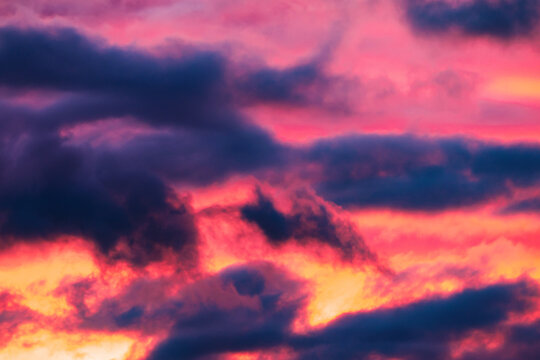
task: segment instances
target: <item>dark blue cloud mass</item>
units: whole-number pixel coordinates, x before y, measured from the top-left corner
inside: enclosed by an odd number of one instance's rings
[[[135,265],[161,259],[165,250],[185,254],[185,262],[196,263],[196,230],[189,204],[172,191],[171,182],[199,185],[221,180],[234,173],[250,172],[264,166],[283,162],[283,148],[262,130],[246,121],[228,99],[235,87],[228,87],[225,59],[217,53],[193,50],[181,58],[153,55],[146,51],[125,47],[114,47],[86,37],[71,28],[26,29],[3,26],[0,30],[0,84],[13,91],[34,90],[52,91],[62,95],[51,105],[39,109],[3,101],[0,105],[0,230],[0,247],[7,247],[18,241],[52,240],[63,235],[80,236],[93,242],[98,250],[112,259],[127,259]],[[63,133],[63,129],[100,120],[128,116],[149,127],[143,134],[120,144],[98,145],[78,141]]]
[[[429,1],[423,0],[406,0],[405,3],[407,20],[415,30],[427,34],[440,34],[456,32],[465,36],[487,36],[499,39],[508,39],[532,35],[537,28],[540,18],[540,2],[536,0],[481,0],[463,1],[456,3],[444,0]]]
[[[447,298],[425,300],[397,308],[345,315],[332,322],[322,329],[307,335],[293,338],[292,344],[300,353],[300,359],[326,359],[330,358],[349,359],[365,358],[372,354],[378,354],[389,357],[424,360],[449,359],[451,342],[462,338],[474,330],[494,331],[513,313],[525,313],[533,307],[538,294],[537,286],[527,281],[514,283],[493,285],[482,289],[462,291]]]
[[[313,63],[278,70],[263,65],[251,66],[233,64],[220,52],[186,47],[182,49],[183,56],[157,55],[143,49],[111,46],[101,41],[88,38],[72,28],[30,28],[2,27],[0,31],[0,84],[11,89],[36,89],[68,92],[77,94],[38,112],[27,111],[25,115],[44,128],[114,117],[131,116],[156,126],[179,126],[193,128],[208,128],[233,127],[243,120],[236,113],[241,105],[272,101],[289,104],[316,104],[317,100],[311,99],[308,93],[322,93],[331,81],[323,73],[320,65]],[[236,68],[250,68],[247,73]],[[307,91],[315,86],[317,91]]]
[[[152,260],[159,260],[166,249],[189,255],[184,259],[193,265],[197,258],[188,259],[196,254],[197,233],[189,204],[177,196],[168,185],[145,169],[121,167],[111,156],[95,153],[91,149],[70,146],[54,135],[38,134],[4,140],[0,146],[2,153],[0,157],[0,231],[2,235],[1,246],[5,247],[19,241],[34,241],[53,240],[56,236],[69,235],[80,236],[93,242],[101,253],[114,258],[125,259],[135,264],[144,264]],[[120,244],[128,245],[129,250],[118,252],[115,247]]]
[[[409,136],[357,136],[330,139],[294,148],[282,143],[241,115],[242,105],[260,102],[304,103],[314,87],[331,87],[317,62],[280,69],[256,66],[240,73],[222,53],[190,48],[181,56],[158,55],[142,49],[112,46],[86,37],[72,29],[58,28],[26,29],[4,26],[0,31],[0,85],[13,91],[36,89],[55,92],[56,101],[42,108],[21,105],[6,99],[0,103],[0,247],[5,248],[19,241],[51,240],[64,235],[80,236],[92,242],[98,251],[112,259],[127,259],[135,265],[161,259],[165,251],[171,250],[196,259],[197,241],[195,219],[188,202],[175,193],[173,185],[201,186],[222,181],[236,174],[252,174],[264,180],[265,170],[273,170],[274,175],[296,170],[324,199],[349,207],[379,207],[425,211],[435,211],[481,204],[495,198],[511,195],[515,187],[535,187],[540,179],[540,148],[535,145],[502,145],[474,142],[463,139],[431,139]],[[297,197],[290,214],[279,212],[268,198],[260,195],[254,204],[247,204],[240,209],[242,217],[260,228],[272,244],[277,245],[293,239],[301,244],[318,243],[334,247],[345,259],[359,253],[365,260],[375,258],[351,227],[336,220],[323,204]],[[91,125],[100,130],[100,122],[127,117],[145,128],[143,132],[114,143],[96,144],[78,139],[78,126]]]
[[[511,196],[514,187],[532,187],[537,185],[540,180],[540,146],[527,144],[500,145],[478,142],[457,138],[428,138],[404,135],[400,136],[384,136],[359,135],[318,141],[305,151],[305,160],[318,170],[309,173],[309,177],[321,196],[343,206],[358,207],[379,207],[423,211],[435,211],[477,205],[499,197]]]
[[[293,359],[367,359],[371,357],[417,360],[446,360],[451,358],[454,345],[475,333],[502,336],[504,340],[498,348],[480,346],[456,358],[460,360],[483,359],[511,359],[511,356],[536,354],[538,348],[533,340],[538,333],[538,323],[516,320],[536,309],[540,295],[538,284],[530,279],[502,282],[487,286],[467,289],[445,296],[435,296],[399,306],[344,314],[326,324],[299,332],[292,325],[298,321],[303,322],[308,298],[304,281],[268,262],[253,262],[226,268],[216,274],[204,276],[175,292],[170,291],[171,279],[137,279],[120,293],[104,299],[90,310],[86,305],[86,297],[95,295],[97,289],[87,280],[65,285],[56,292],[65,295],[68,303],[72,305],[77,315],[75,321],[66,323],[64,327],[113,332],[124,329],[143,334],[166,330],[169,334],[148,353],[147,360],[210,359],[238,352],[256,352],[269,357],[283,349]]]
[[[199,311],[179,318],[174,325],[168,338],[158,345],[147,358],[152,360],[205,359],[236,352],[253,351],[262,351],[270,356],[275,349],[286,348],[294,359],[362,359],[377,355],[383,358],[399,358],[415,360],[433,360],[450,358],[452,344],[465,338],[474,331],[492,332],[503,331],[508,335],[508,344],[519,344],[519,354],[533,354],[536,348],[534,342],[527,344],[526,339],[534,336],[538,329],[536,325],[506,326],[506,320],[513,314],[524,314],[532,309],[538,297],[537,285],[528,280],[497,284],[477,289],[468,289],[444,298],[433,298],[394,308],[346,314],[317,329],[301,333],[292,332],[291,324],[299,312],[298,303],[292,301],[286,306],[278,299],[287,297],[287,288],[270,302],[264,299],[270,291],[259,286],[255,292],[239,293],[250,298],[256,297],[260,301],[256,309],[246,304],[226,309],[218,305],[201,307]],[[243,282],[259,283],[261,274],[248,268],[233,270],[234,276],[244,277]],[[479,359],[488,358],[491,350],[484,348],[476,353]],[[224,274],[226,283],[231,273],[228,269]]]

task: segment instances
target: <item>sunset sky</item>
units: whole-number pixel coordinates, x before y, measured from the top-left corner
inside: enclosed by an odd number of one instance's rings
[[[0,360],[269,360],[492,360],[540,360],[540,0],[0,0]]]

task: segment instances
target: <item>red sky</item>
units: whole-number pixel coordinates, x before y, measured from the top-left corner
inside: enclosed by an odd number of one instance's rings
[[[539,0],[391,0],[387,1],[115,0],[24,0],[0,2],[0,360],[38,359],[117,360],[214,359],[540,359],[540,347],[532,340],[540,336],[540,11]]]

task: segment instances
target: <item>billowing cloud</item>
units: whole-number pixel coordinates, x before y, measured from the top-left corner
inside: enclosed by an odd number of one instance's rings
[[[220,118],[218,111],[224,109],[218,103],[224,99],[219,93],[224,81],[225,71],[224,60],[218,54],[199,52],[178,60],[157,57],[140,51],[108,46],[86,38],[73,29],[68,28],[48,29],[22,29],[3,27],[0,33],[0,65],[4,70],[0,75],[1,83],[12,88],[35,88],[82,92],[89,96],[57,105],[45,112],[45,116],[56,121],[73,122],[131,115],[152,123],[173,125],[177,124],[202,126]]]
[[[13,89],[33,88],[78,93],[75,97],[61,100],[47,108],[38,110],[5,104],[2,169],[3,176],[0,193],[1,231],[5,236],[4,247],[21,239],[39,239],[70,235],[81,236],[93,240],[101,252],[112,257],[126,258],[135,263],[146,263],[150,260],[159,260],[164,249],[182,252],[192,257],[195,253],[196,231],[188,202],[178,197],[161,177],[176,181],[200,184],[221,179],[230,173],[250,170],[265,164],[279,162],[280,147],[262,130],[247,124],[226,105],[220,89],[225,85],[223,60],[216,54],[198,53],[178,61],[152,56],[139,51],[110,47],[89,40],[71,29],[25,30],[4,27],[0,34],[0,60],[3,69],[11,69],[0,76],[2,84]],[[128,115],[154,126],[169,125],[193,130],[169,130],[135,138],[119,149],[82,145],[61,134],[61,129],[79,123]],[[224,156],[229,159],[214,167],[216,158]],[[127,254],[117,246],[130,248]]]
[[[141,49],[111,46],[101,41],[89,39],[72,28],[23,29],[3,26],[0,30],[0,71],[0,84],[15,89],[33,88],[78,93],[82,95],[58,102],[46,109],[26,114],[41,126],[50,127],[115,117],[132,116],[156,126],[177,126],[208,129],[231,128],[243,121],[236,111],[235,103],[248,104],[272,101],[289,104],[309,102],[324,104],[324,99],[314,98],[308,94],[321,94],[332,81],[323,74],[320,64],[315,62],[282,70],[273,69],[262,65],[250,65],[247,74],[217,51],[184,47],[176,51],[185,54],[180,57],[167,54],[157,55]]]
[[[98,154],[87,148],[71,146],[54,134],[32,133],[3,139],[2,144],[0,191],[0,227],[3,248],[22,240],[28,241],[51,240],[64,235],[79,236],[91,240],[100,252],[113,258],[126,259],[134,263],[143,263],[160,258],[165,249],[181,252],[186,251],[191,256],[195,254],[196,231],[189,203],[177,196],[170,187],[149,172],[141,168],[126,168],[106,154]],[[126,246],[131,250],[122,250],[118,247]]]

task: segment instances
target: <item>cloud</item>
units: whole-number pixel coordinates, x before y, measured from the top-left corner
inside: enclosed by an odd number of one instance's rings
[[[257,101],[295,103],[300,103],[305,101],[305,93],[307,88],[317,82],[320,78],[319,69],[313,64],[307,64],[281,70],[271,69],[271,68],[259,70],[251,74],[242,82],[240,82],[240,86],[245,93],[252,99]]]
[[[246,295],[253,296],[261,294],[264,290],[265,286],[265,280],[262,274],[258,270],[242,267],[238,268],[233,268],[222,273],[222,278],[225,283],[232,283],[238,294],[242,295]]]
[[[231,174],[253,171],[261,167],[282,162],[284,149],[262,130],[248,123],[227,100],[228,85],[225,60],[217,53],[193,51],[181,58],[162,57],[140,50],[110,46],[85,37],[73,29],[63,28],[31,29],[5,27],[0,29],[0,67],[11,71],[0,71],[0,83],[10,89],[60,91],[59,98],[51,105],[39,109],[5,102],[1,104],[3,121],[0,130],[2,154],[0,161],[0,233],[4,236],[1,246],[6,247],[18,241],[52,240],[63,235],[80,236],[92,241],[100,252],[111,259],[122,259],[141,265],[161,259],[166,250],[181,254],[186,263],[196,263],[196,230],[189,203],[175,194],[169,182],[200,185],[222,180]],[[101,126],[96,120],[132,117],[148,126],[142,134],[115,144],[97,145],[78,140],[82,125]]]
[[[449,33],[455,31],[466,36],[487,36],[499,39],[508,39],[532,35],[536,28],[540,19],[540,3],[536,0],[499,0],[493,1],[483,0],[463,1],[453,5],[447,1],[406,0],[407,18],[413,28],[422,33],[440,34]]]
[[[325,327],[310,334],[293,338],[292,345],[300,354],[300,359],[323,359],[332,358],[349,359],[364,358],[371,354],[410,359],[448,359],[451,342],[463,338],[473,330],[490,331],[497,330],[512,313],[522,314],[531,309],[539,293],[535,284],[527,281],[515,282],[517,283],[498,284],[479,289],[469,289],[446,298],[424,300],[397,308],[376,310],[371,312],[347,314],[331,322]]]
[[[164,179],[176,183],[196,185],[203,185],[222,180],[234,174],[256,174],[258,170],[266,168],[279,168],[285,165],[288,161],[290,150],[278,143],[269,135],[257,127],[246,124],[229,129],[209,129],[202,131],[187,131],[177,130],[154,134],[143,134],[128,141],[119,149],[114,149],[117,158],[128,167],[134,165],[146,169]]]
[[[269,102],[303,105],[327,106],[324,94],[328,93],[327,87],[338,80],[325,76],[319,63],[311,62],[284,69],[274,69],[261,64],[235,64],[220,52],[182,45],[175,55],[161,54],[131,47],[110,46],[104,42],[86,37],[72,28],[31,28],[1,27],[0,32],[0,84],[13,89],[37,89],[70,92],[71,96],[37,112],[27,111],[26,115],[41,126],[53,127],[114,117],[131,116],[154,126],[177,126],[202,129],[230,128],[244,123],[237,110],[242,106]]]
[[[239,105],[245,105],[270,104],[276,106],[282,105],[290,107],[311,108],[327,111],[334,115],[347,113],[352,111],[353,105],[350,94],[359,91],[360,83],[358,79],[334,75],[330,76],[325,73],[325,59],[315,58],[305,62],[279,69],[259,65],[254,67],[247,73],[239,73],[236,80],[236,97]]]
[[[147,359],[160,360],[183,358],[190,359],[205,358],[229,353],[251,351],[263,351],[270,352],[278,348],[291,349],[295,359],[326,359],[330,358],[353,359],[376,355],[414,359],[446,359],[450,354],[452,343],[465,338],[474,331],[492,332],[507,328],[505,322],[513,314],[522,314],[531,310],[538,295],[538,290],[535,284],[527,280],[497,284],[477,289],[468,289],[444,298],[433,298],[393,308],[346,314],[319,328],[296,334],[290,326],[300,310],[296,301],[282,303],[279,299],[286,296],[288,289],[273,297],[264,297],[272,292],[260,286],[256,292],[238,293],[240,297],[254,302],[231,303],[230,299],[224,301],[228,304],[226,308],[215,303],[207,303],[186,315],[181,315],[172,328],[169,337],[159,344],[150,353]],[[260,281],[260,275],[251,267],[224,271],[238,272],[247,280],[251,275],[256,278],[248,280],[254,284]],[[535,330],[525,325],[514,329],[508,336],[508,341],[513,341],[514,335],[521,331],[526,335]],[[521,341],[523,353],[534,351],[534,346],[527,346],[525,341]],[[225,284],[230,279],[225,275]]]
[[[0,188],[0,232],[2,236],[2,248],[19,241],[31,241],[52,240],[63,235],[80,236],[93,242],[101,253],[113,259],[124,259],[136,264],[144,264],[150,261],[161,259],[165,250],[184,254],[185,264],[196,262],[196,231],[189,203],[177,196],[168,185],[143,168],[126,168],[106,154],[97,154],[90,149],[70,146],[54,134],[29,134],[4,141],[2,145]]]
[[[534,145],[499,145],[457,138],[428,138],[405,135],[397,136],[358,135],[319,141],[304,151],[306,161],[315,169],[308,176],[321,196],[340,205],[355,207],[379,207],[426,211],[435,211],[470,206],[485,203],[498,197],[510,195],[514,187],[534,187],[540,179],[540,148]]]
[[[536,213],[540,212],[540,197],[535,197],[533,198],[525,199],[520,201],[512,202],[502,209],[501,212],[503,214],[530,213]]]
[[[67,300],[75,309],[74,317],[65,323],[65,328],[113,332],[127,330],[143,334],[151,334],[166,331],[170,334],[150,351],[148,358],[157,360],[182,358],[192,359],[234,351],[244,351],[264,349],[285,343],[293,322],[300,314],[305,304],[304,282],[272,264],[265,262],[256,262],[228,267],[216,274],[210,274],[182,287],[179,291],[171,291],[177,284],[174,279],[138,279],[117,295],[103,299],[90,309],[87,303],[86,298],[94,298],[100,286],[90,279],[64,285],[56,291],[58,295],[65,294]]]
[[[426,138],[411,136],[354,136],[335,138],[295,147],[280,143],[240,114],[245,103],[264,102],[302,103],[316,86],[316,94],[332,80],[324,75],[321,63],[314,61],[281,70],[255,64],[240,73],[231,61],[218,52],[186,47],[182,56],[159,55],[146,50],[112,46],[86,37],[72,29],[60,28],[26,29],[5,27],[0,29],[0,82],[10,89],[60,91],[56,102],[41,108],[2,102],[0,177],[0,232],[4,248],[18,241],[50,240],[63,235],[81,236],[93,242],[98,250],[112,259],[124,259],[140,264],[161,259],[165,250],[196,257],[196,225],[188,202],[173,191],[173,184],[201,186],[221,181],[235,174],[252,174],[264,180],[264,170],[272,170],[276,174],[293,172],[325,199],[345,207],[388,208],[421,211],[436,211],[478,205],[513,194],[514,188],[536,186],[540,176],[540,148],[534,145],[501,145],[456,138]],[[257,225],[274,245],[293,239],[299,243],[318,243],[333,247],[345,258],[358,253],[364,260],[375,258],[351,226],[337,220],[325,204],[298,195],[289,215],[277,210],[270,200],[260,196],[255,203],[241,208],[242,218]],[[78,137],[83,126],[94,126],[99,133],[103,122],[118,117],[146,127],[140,133],[115,143],[93,144]],[[453,87],[453,82],[443,77],[444,86]]]
[[[136,332],[145,335],[152,335],[173,325],[174,320],[184,309],[184,303],[175,294],[171,295],[171,288],[181,280],[177,278],[161,278],[149,279],[141,276],[136,278],[119,292],[113,296],[103,297],[103,288],[108,283],[96,278],[85,278],[72,281],[64,281],[54,292],[55,296],[64,297],[73,310],[70,315],[59,321],[58,328],[63,330],[70,329],[77,329],[83,331],[95,331],[112,333],[126,331]]]
[[[540,175],[540,147],[537,145],[526,145],[514,144],[516,145],[498,146],[486,146],[476,154],[472,167],[472,171],[479,176],[488,177],[503,177],[511,180],[518,185],[525,186],[536,183]]]
[[[429,1],[421,0],[405,0],[407,20],[413,28],[421,33],[434,34],[442,34],[456,32],[465,36],[486,36],[499,39],[508,39],[528,36],[533,34],[540,19],[540,3],[536,0],[483,0],[461,1],[453,4],[444,0]]]
[[[292,236],[292,230],[288,218],[282,213],[277,210],[272,202],[259,191],[257,194],[257,202],[254,204],[250,204],[246,205],[241,208],[242,217],[248,221],[257,224],[271,242],[277,243],[285,241]]]
[[[232,352],[270,350],[275,347],[285,345],[292,328],[293,321],[299,316],[304,304],[303,285],[301,281],[293,279],[289,274],[269,263],[262,262],[235,266],[225,269],[214,277],[203,279],[184,291],[180,297],[184,304],[184,312],[178,314],[168,337],[156,346],[148,355],[147,360],[188,359],[206,358]]]
[[[289,308],[270,310],[254,310],[247,308],[237,308],[230,310],[225,310],[214,308],[206,309],[193,316],[177,322],[170,338],[159,344],[151,353],[148,359],[154,360],[179,359],[195,359],[222,353],[256,350],[262,350],[282,344],[287,330],[294,317],[296,308]]]
[[[28,308],[18,303],[18,297],[6,291],[2,291],[0,294],[0,348],[7,344],[16,333],[18,328],[23,324],[36,321],[38,319],[38,315]]]
[[[378,264],[377,255],[369,249],[352,224],[338,218],[328,206],[313,196],[303,191],[296,192],[291,198],[294,203],[289,213],[284,213],[276,209],[271,199],[257,189],[256,203],[243,205],[240,210],[243,219],[258,226],[271,244],[278,246],[290,241],[295,241],[301,244],[316,243],[326,245],[337,250],[341,257],[347,261],[361,260],[363,262]],[[382,271],[384,266],[379,265]]]
[[[136,279],[119,293],[96,302],[96,295],[101,292],[96,280],[88,279],[64,285],[56,291],[57,295],[65,294],[67,302],[75,309],[74,317],[64,324],[65,328],[92,329],[96,331],[116,332],[128,330],[134,333],[150,335],[165,331],[169,334],[151,349],[146,358],[151,360],[211,358],[238,352],[256,352],[270,354],[282,349],[295,359],[354,359],[372,356],[404,358],[416,360],[449,358],[456,344],[475,334],[481,334],[502,336],[502,344],[496,348],[481,345],[460,355],[464,359],[512,358],[509,354],[530,354],[537,350],[532,340],[538,332],[538,323],[529,322],[521,316],[536,310],[540,293],[537,282],[527,278],[463,289],[451,294],[427,297],[411,303],[343,314],[323,325],[298,331],[292,324],[303,323],[308,299],[307,282],[294,276],[286,270],[268,262],[252,262],[228,267],[215,274],[206,274],[178,289],[178,278]],[[495,354],[507,354],[498,358]]]
[[[471,351],[467,352],[458,358],[461,360],[474,360],[503,359],[534,359],[540,352],[540,347],[536,340],[540,335],[540,321],[535,321],[530,323],[513,325],[502,328],[505,338],[504,342],[499,346],[489,350],[484,349],[476,351]]]
[[[225,98],[220,92],[225,80],[225,61],[218,53],[204,52],[195,52],[180,59],[154,56],[141,50],[108,46],[89,39],[70,28],[25,29],[6,27],[0,29],[0,68],[0,81],[3,85],[16,88],[50,89],[83,93],[87,96],[63,103],[59,103],[44,112],[49,117],[71,122],[132,115],[153,124],[203,126],[221,118],[217,115],[225,106],[218,103]]]

